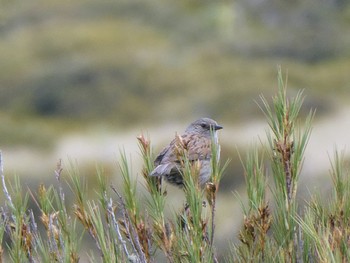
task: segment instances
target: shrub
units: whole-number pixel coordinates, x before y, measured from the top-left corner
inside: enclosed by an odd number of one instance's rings
[[[195,178],[196,168],[188,161],[184,150],[183,173],[185,180],[184,194],[186,202],[181,210],[168,215],[164,213],[167,202],[167,194],[161,179],[147,176],[153,169],[153,154],[149,139],[142,135],[138,139],[143,162],[142,175],[146,193],[140,193],[137,182],[132,176],[130,165],[123,150],[119,164],[123,181],[122,190],[118,189],[112,185],[108,188],[108,183],[102,172],[97,171],[98,185],[95,199],[89,199],[87,195],[87,185],[73,165],[66,182],[74,195],[73,206],[67,202],[62,180],[63,165],[59,161],[55,172],[57,184],[47,187],[41,184],[35,194],[30,190],[23,192],[19,180],[6,181],[3,169],[2,155],[0,155],[0,170],[5,200],[1,208],[0,231],[0,259],[5,259],[5,254],[14,262],[79,262],[81,256],[80,251],[86,232],[90,236],[98,253],[90,253],[90,261],[115,262],[157,262],[160,258],[168,262],[218,262],[214,241],[216,197],[221,177],[227,162],[222,166],[214,157],[212,161],[213,170],[210,182],[202,190]],[[242,204],[244,219],[238,242],[232,246],[231,253],[225,256],[227,262],[349,262],[349,232],[350,200],[349,195],[350,183],[343,169],[343,155],[336,151],[331,173],[333,181],[333,198],[325,204],[319,195],[313,196],[304,211],[300,212],[296,200],[299,175],[302,167],[304,153],[311,131],[311,124],[314,114],[311,110],[301,129],[299,125],[299,113],[303,100],[301,91],[293,98],[288,98],[280,69],[278,75],[278,91],[270,105],[263,96],[261,108],[265,114],[271,131],[267,133],[268,143],[263,152],[258,151],[258,144],[249,152],[243,162],[248,200],[247,206]],[[27,204],[31,198],[39,209],[39,215]],[[211,212],[207,216],[203,211],[203,205],[209,206]],[[273,186],[267,187],[268,173],[272,178]],[[273,194],[268,201],[268,190]],[[214,146],[212,156],[216,157]]]

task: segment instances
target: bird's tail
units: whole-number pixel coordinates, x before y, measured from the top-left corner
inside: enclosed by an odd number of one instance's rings
[[[153,176],[163,176],[169,174],[174,165],[170,163],[166,163],[168,164],[161,164],[156,167],[156,168],[148,175],[152,177]]]

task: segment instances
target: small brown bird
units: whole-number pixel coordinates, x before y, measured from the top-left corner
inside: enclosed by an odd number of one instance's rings
[[[220,156],[220,147],[218,143],[218,137],[216,131],[224,128],[216,123],[218,122],[208,118],[202,118],[195,121],[188,126],[184,134],[176,138],[161,152],[155,160],[155,169],[150,174],[150,176],[162,176],[170,183],[181,187],[184,185],[182,173],[182,167],[179,152],[179,148],[186,148],[188,160],[192,163],[198,161],[199,165],[199,183],[202,187],[207,183],[211,175],[211,158],[212,152],[211,148],[212,140],[211,133],[213,133],[214,139],[214,143],[216,144],[217,154],[217,160]]]

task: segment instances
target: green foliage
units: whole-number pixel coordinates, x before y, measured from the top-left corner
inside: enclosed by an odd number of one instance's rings
[[[148,176],[153,169],[153,153],[149,139],[142,135],[137,138],[143,162],[141,173],[143,187],[145,191],[141,191],[139,181],[134,178],[126,153],[122,150],[119,165],[122,182],[120,187],[108,187],[109,183],[101,168],[97,169],[96,198],[89,198],[87,183],[72,163],[67,167],[68,176],[64,176],[62,162],[58,162],[55,172],[56,184],[48,187],[40,185],[37,191],[23,190],[17,177],[12,181],[5,180],[2,158],[0,153],[0,175],[5,199],[0,212],[0,259],[8,258],[13,262],[80,262],[81,248],[87,235],[93,242],[94,250],[89,254],[90,262],[158,262],[159,258],[171,263],[190,262],[219,262],[220,257],[217,253],[214,242],[217,194],[226,163],[222,167],[217,157],[219,149],[212,147],[212,170],[211,181],[203,187],[198,182],[199,163],[188,162],[186,145],[178,148],[179,152],[183,157],[180,164],[183,168],[185,202],[183,208],[168,214],[164,212],[168,205],[166,186],[161,179]],[[331,163],[331,176],[333,183],[332,196],[327,200],[322,199],[320,194],[312,196],[303,212],[298,209],[297,196],[298,181],[304,158],[304,153],[311,131],[311,124],[314,114],[312,110],[305,118],[304,124],[300,125],[300,112],[303,101],[302,92],[297,93],[293,99],[287,95],[286,83],[283,79],[281,69],[278,73],[278,89],[271,106],[262,96],[262,109],[267,119],[270,129],[267,133],[267,145],[263,145],[263,151],[255,144],[242,161],[247,188],[248,204],[242,201],[243,223],[237,242],[225,257],[227,262],[346,262],[350,261],[349,244],[350,229],[348,223],[350,219],[350,182],[348,173],[344,166],[344,154],[335,150],[334,159]],[[72,204],[66,200],[65,185],[74,195]],[[30,199],[36,204],[36,209],[29,208]]]
[[[186,200],[183,210],[176,212],[169,218],[163,213],[166,205],[166,191],[162,185],[161,178],[152,178],[148,176],[153,167],[153,157],[149,141],[143,136],[139,136],[138,140],[144,163],[142,173],[147,191],[143,196],[138,189],[138,185],[132,177],[130,167],[124,152],[121,152],[120,171],[123,178],[122,195],[112,186],[110,192],[107,186],[108,182],[100,169],[97,170],[98,184],[96,191],[98,201],[88,199],[86,181],[80,176],[75,164],[71,162],[68,168],[68,178],[62,176],[63,166],[60,160],[54,173],[58,184],[47,188],[41,184],[35,194],[31,191],[23,192],[18,177],[8,191],[3,172],[2,175],[3,190],[6,198],[5,204],[2,208],[2,218],[0,229],[1,244],[5,243],[7,247],[7,254],[13,262],[78,262],[80,258],[79,249],[86,234],[93,238],[98,257],[104,262],[155,262],[155,255],[161,252],[169,262],[217,262],[213,244],[215,223],[214,218],[216,195],[223,169],[219,167],[219,160],[214,158],[213,165],[213,181],[202,189],[197,181],[198,164],[191,165],[184,151],[184,176],[187,182],[184,189]],[[75,197],[72,207],[68,206],[62,181],[63,179]],[[211,219],[203,214],[203,194],[207,195],[212,217]],[[35,215],[28,205],[29,195],[36,204],[39,214]],[[90,258],[91,262],[98,261],[96,254],[91,254]],[[3,240],[4,232],[9,236],[9,242]],[[217,150],[214,146],[212,154],[216,155]],[[2,259],[4,251],[1,246],[1,255]]]
[[[244,216],[244,223],[239,236],[240,244],[235,244],[232,249],[232,255],[228,257],[228,261],[249,262],[343,262],[349,261],[348,244],[349,229],[347,224],[349,217],[349,206],[348,202],[349,182],[343,169],[344,165],[343,156],[336,151],[332,165],[331,176],[333,180],[334,195],[326,204],[320,195],[313,196],[302,214],[298,209],[296,200],[299,175],[302,167],[304,152],[311,133],[311,124],[314,114],[312,110],[305,119],[305,123],[300,127],[299,114],[303,100],[300,92],[296,94],[295,98],[290,99],[287,95],[286,82],[283,81],[281,70],[278,72],[278,90],[277,95],[273,97],[272,106],[262,97],[263,106],[261,107],[267,119],[271,131],[267,133],[268,144],[265,148],[267,159],[254,148],[248,155],[244,165],[246,178],[248,201],[248,207],[243,206]],[[267,176],[270,172],[274,183],[272,187],[267,187]],[[263,165],[268,160],[272,170],[265,169]],[[268,189],[272,194],[272,201],[267,201]],[[273,212],[270,213],[269,202],[273,202]]]
[[[94,123],[101,120],[119,125],[125,125],[202,113],[231,121],[253,116],[258,113],[253,110],[252,96],[256,95],[257,86],[264,92],[269,92],[274,75],[276,62],[289,65],[293,72],[289,83],[291,88],[310,87],[311,92],[324,99],[310,101],[327,111],[332,103],[327,95],[344,94],[349,90],[348,71],[349,66],[348,51],[349,19],[343,19],[348,16],[349,4],[340,9],[335,8],[335,1],[319,4],[317,0],[291,3],[274,1],[267,1],[261,4],[254,4],[249,1],[238,1],[234,5],[227,1],[170,1],[150,0],[94,1],[78,0],[71,2],[34,0],[24,4],[20,1],[5,1],[0,12],[1,23],[0,42],[0,109],[8,114],[27,117],[43,116],[47,119],[56,118],[80,120]],[[28,128],[22,123],[9,129],[4,124],[0,129],[1,140],[11,144],[20,141],[31,141],[35,137],[35,142],[40,143],[40,137],[50,142],[50,137],[40,129]],[[306,64],[303,60],[322,61],[318,64]],[[266,58],[278,57],[266,62]]]
[[[268,135],[269,148],[268,153],[272,169],[273,179],[276,187],[272,189],[276,205],[274,220],[272,226],[275,240],[278,246],[284,249],[285,261],[290,262],[296,260],[298,251],[296,225],[294,218],[297,212],[297,205],[296,201],[297,187],[298,180],[304,153],[311,129],[311,122],[314,115],[312,111],[306,119],[303,133],[300,129],[296,128],[297,120],[303,100],[300,91],[292,101],[287,98],[287,93],[286,84],[283,82],[281,70],[278,71],[278,93],[273,99],[273,109],[269,106],[266,100],[262,97],[264,108],[264,112],[273,135]]]

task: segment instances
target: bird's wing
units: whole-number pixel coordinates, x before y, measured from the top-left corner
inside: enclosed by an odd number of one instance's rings
[[[183,147],[187,152],[189,161],[193,161],[207,159],[211,158],[211,139],[201,136],[194,134],[185,134],[180,137],[181,143],[177,138],[172,141],[167,147],[162,150],[155,160],[154,164],[157,166],[158,165],[169,162],[179,162],[179,152],[181,152],[180,148]]]
[[[155,168],[150,174],[150,176],[160,176],[168,174],[170,174],[173,169],[177,167],[177,162],[178,162],[175,149],[176,149],[176,139],[174,139],[168,146],[163,149],[157,157],[154,162]]]
[[[155,166],[159,165],[165,162],[169,162],[176,161],[175,148],[175,138],[168,146],[163,149],[157,157],[154,162]]]
[[[154,161],[155,169],[151,172],[150,176],[158,176],[162,175],[169,174],[173,171],[177,172],[180,166],[179,153],[180,152],[179,148],[183,147],[187,151],[187,155],[190,162],[201,160],[205,160],[210,159],[211,155],[211,140],[202,136],[199,136],[195,134],[185,134],[174,139],[166,148],[164,148]]]

